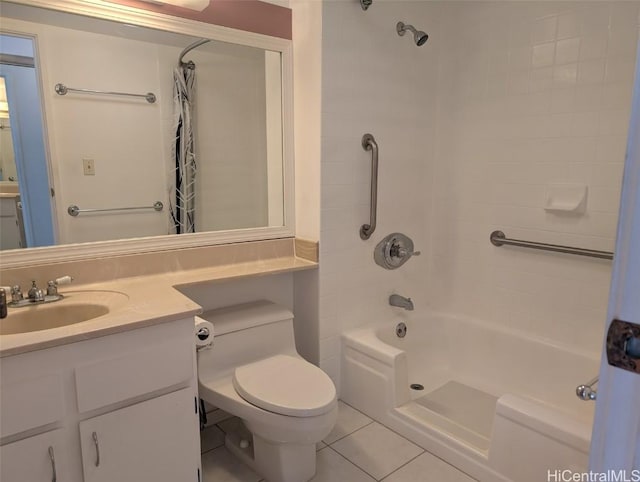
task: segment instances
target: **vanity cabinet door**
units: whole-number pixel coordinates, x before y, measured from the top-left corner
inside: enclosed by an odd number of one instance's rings
[[[197,481],[200,466],[199,449],[198,415],[195,410],[196,397],[193,389],[187,388],[103,415],[80,422],[80,431],[84,477],[84,482],[136,482],[149,481],[158,482]]]
[[[19,441],[4,445],[0,447],[0,482],[50,482],[54,481],[65,482],[69,480],[65,444],[62,438],[62,430],[55,430],[39,435],[30,437]]]

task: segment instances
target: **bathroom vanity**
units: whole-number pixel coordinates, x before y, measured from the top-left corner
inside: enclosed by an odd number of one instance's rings
[[[197,385],[194,376],[193,322],[190,318],[65,345],[2,358],[0,433],[2,437],[0,479],[7,482],[60,480],[94,482],[146,480],[160,481],[199,480],[200,472]]]
[[[66,296],[62,301],[26,308],[9,308],[9,316],[0,322],[0,478],[3,482],[44,481],[56,480],[78,482],[146,481],[163,482],[201,480],[199,440],[199,411],[194,338],[194,315],[203,312],[201,307],[174,287],[205,286],[207,290],[217,289],[211,284],[317,268],[317,262],[296,256],[296,241],[289,239],[207,247],[2,270],[2,283],[27,285],[29,276],[39,280],[51,279],[62,273],[73,275],[74,284],[59,291]],[[86,306],[101,306],[105,309],[92,318],[66,323],[57,319],[65,314],[83,313]],[[51,325],[33,324],[32,318],[46,320]]]

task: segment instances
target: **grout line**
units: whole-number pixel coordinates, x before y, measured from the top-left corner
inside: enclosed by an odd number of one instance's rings
[[[367,418],[371,418],[372,417],[368,417],[365,413],[348,403],[341,399],[338,399],[341,403],[348,406],[359,413],[367,417]]]
[[[424,448],[410,440],[405,436],[381,422],[374,420],[372,421],[377,423],[388,430],[392,432],[406,441],[411,444],[424,451],[426,451]]]
[[[367,423],[367,424],[360,427],[347,434],[346,434],[330,443],[329,444],[323,441],[327,446],[330,446],[339,441],[344,439],[344,438],[348,437],[370,425],[376,421],[374,419]]]
[[[224,446],[224,443],[220,445],[209,449],[205,451],[201,452],[201,456],[205,455],[206,454],[219,448]]]
[[[204,452],[201,452],[201,456],[202,456],[209,453],[210,452],[220,449],[222,447],[224,447],[224,442],[223,444],[216,447],[210,449]]]
[[[344,455],[331,447],[332,446],[327,446],[326,448],[330,449],[336,453],[341,457],[354,466],[370,477],[374,480],[378,480],[372,475],[352,461]]]
[[[380,482],[390,476],[394,473],[401,469],[415,460],[426,452],[423,448],[422,452],[417,455],[402,465],[383,477],[382,479],[378,479],[379,481]]]

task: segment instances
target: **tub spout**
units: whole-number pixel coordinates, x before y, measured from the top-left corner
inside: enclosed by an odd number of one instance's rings
[[[392,294],[389,298],[389,305],[404,308],[405,310],[412,311],[414,310],[414,306],[411,298],[404,297],[400,295],[396,294]]]

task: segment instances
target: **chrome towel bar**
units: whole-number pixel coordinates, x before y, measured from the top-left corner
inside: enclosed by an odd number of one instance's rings
[[[55,92],[60,95],[65,95],[69,92],[74,92],[86,94],[114,95],[119,96],[123,96],[143,98],[149,103],[156,103],[156,97],[154,93],[149,92],[145,94],[139,94],[119,92],[84,89],[68,87],[63,84],[59,83],[55,85]]]
[[[507,238],[505,234],[501,231],[497,230],[491,233],[490,240],[493,245],[499,247],[505,245],[507,245],[556,252],[609,260],[613,259],[614,253],[606,251],[593,250],[589,249],[559,245],[536,242],[514,239]]]
[[[371,172],[370,205],[370,219],[369,224],[363,224],[360,229],[360,235],[361,239],[366,240],[370,238],[376,228],[377,210],[377,192],[378,170],[378,146],[372,134],[365,134],[362,139],[361,143],[364,150],[371,151],[371,165],[372,163]]]
[[[164,206],[162,202],[157,201],[151,206],[124,207],[120,208],[109,208],[97,209],[93,208],[89,209],[81,209],[76,205],[70,205],[67,210],[69,215],[75,217],[82,213],[100,212],[119,211],[137,210],[152,209],[156,211],[162,211]]]

